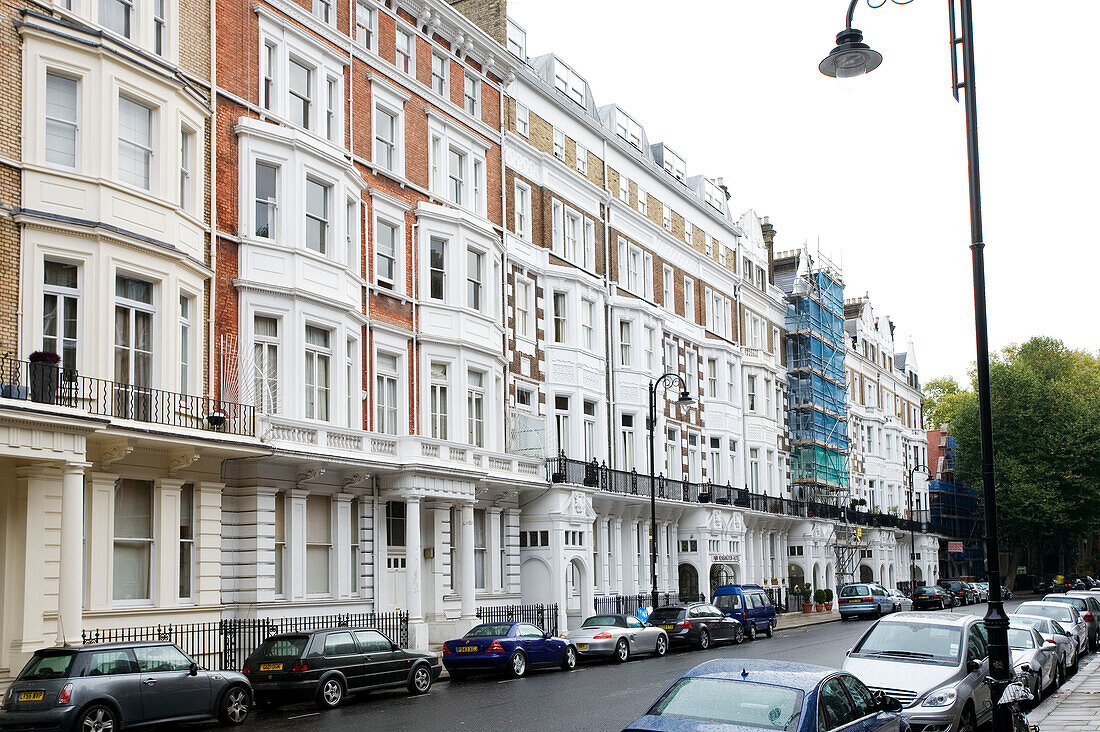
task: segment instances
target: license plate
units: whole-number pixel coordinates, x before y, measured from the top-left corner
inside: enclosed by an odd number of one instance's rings
[[[44,701],[44,691],[32,691],[30,692],[21,692],[18,697],[18,702],[29,702]]]
[[[267,663],[260,665],[260,671],[280,671],[283,667],[283,663]]]
[[[663,624],[659,626],[665,630],[672,630],[674,626],[670,624]]]
[[[456,648],[458,652],[479,652],[479,647],[475,645],[470,645],[468,646],[460,646]]]
[[[588,644],[586,643],[578,643],[576,647],[580,650],[584,650],[588,649]]]

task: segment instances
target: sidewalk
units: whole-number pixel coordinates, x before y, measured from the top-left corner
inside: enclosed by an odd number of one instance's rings
[[[791,612],[780,614],[778,619],[777,630],[784,630],[831,622],[840,620],[840,615],[838,610],[834,608],[832,612],[812,613]]]
[[[1068,732],[1087,732],[1100,731],[1100,660],[1095,653],[1083,661],[1077,674],[1027,715],[1030,724],[1037,725],[1047,732],[1061,731]]]

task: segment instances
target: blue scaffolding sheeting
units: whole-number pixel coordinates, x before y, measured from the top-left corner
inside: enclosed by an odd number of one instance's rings
[[[793,410],[789,416],[790,421],[791,439],[795,441],[811,441],[820,444],[837,452],[842,452],[848,450],[847,429],[843,420],[814,409]]]
[[[845,393],[843,389],[837,389],[836,384],[828,381],[817,373],[792,373],[789,378],[789,385],[790,389],[789,400],[792,410],[796,410],[805,407],[816,407],[835,415],[846,415]]]

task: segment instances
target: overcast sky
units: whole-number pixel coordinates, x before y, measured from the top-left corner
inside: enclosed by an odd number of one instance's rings
[[[884,57],[882,67],[860,79],[841,83],[816,71],[844,26],[845,0],[508,0],[509,15],[527,30],[530,57],[554,51],[588,80],[598,105],[617,103],[644,126],[651,143],[665,141],[686,159],[689,175],[722,176],[732,192],[735,213],[751,208],[772,219],[781,251],[809,243],[843,265],[846,298],[870,293],[876,313],[894,318],[900,350],[912,336],[923,382],[946,373],[964,380],[974,360],[973,301],[963,106],[950,96],[947,2],[925,0],[873,9],[861,0],[853,24]],[[1100,299],[1100,78],[1100,1],[973,0],[990,343],[992,350],[1042,334],[1060,338],[1072,347],[1097,351],[1100,335],[1097,316]]]

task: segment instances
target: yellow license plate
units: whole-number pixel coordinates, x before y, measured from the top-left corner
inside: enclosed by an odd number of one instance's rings
[[[44,700],[44,691],[35,691],[31,692],[21,692],[18,697],[18,701],[23,702],[32,702]]]
[[[280,671],[283,667],[283,663],[267,663],[260,665],[260,671]]]
[[[580,650],[585,650],[589,647],[587,643],[578,643],[576,647]]]
[[[659,626],[665,630],[672,630],[674,626],[670,624],[663,624]]]
[[[460,646],[456,648],[458,652],[479,652],[479,647],[475,645],[471,645],[469,646]]]

